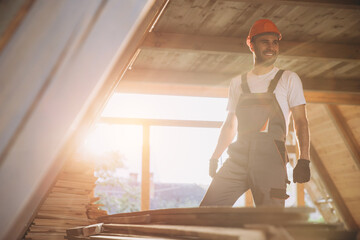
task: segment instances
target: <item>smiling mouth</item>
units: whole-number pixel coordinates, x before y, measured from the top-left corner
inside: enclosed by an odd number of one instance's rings
[[[264,55],[269,56],[274,56],[276,54],[272,52],[271,53],[267,52],[269,53],[264,53]]]

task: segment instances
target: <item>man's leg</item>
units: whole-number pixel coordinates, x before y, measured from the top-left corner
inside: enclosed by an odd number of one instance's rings
[[[287,178],[285,162],[274,141],[257,141],[254,146],[251,152],[251,168],[249,172],[249,184],[254,198],[255,206],[278,206],[285,207],[285,200],[289,197],[286,193],[286,186]]]
[[[247,168],[238,164],[234,162],[229,158],[215,176],[212,181],[200,205],[201,206],[232,206],[243,193],[249,189],[248,180]]]

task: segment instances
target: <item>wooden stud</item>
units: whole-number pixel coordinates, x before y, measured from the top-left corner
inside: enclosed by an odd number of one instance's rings
[[[304,188],[304,184],[300,183],[297,183],[296,186],[297,207],[301,207],[305,206],[305,197]],[[295,149],[296,149],[295,153],[296,155],[296,159],[299,159],[299,149],[298,144],[296,144]]]
[[[142,158],[142,167],[141,188],[141,209],[142,211],[151,209],[150,208],[150,126],[148,125],[143,125],[143,137]]]
[[[249,188],[249,190],[245,192],[245,206],[248,207],[254,207],[254,202],[251,190]]]
[[[296,184],[297,190],[297,206],[300,207],[305,206],[305,199],[304,184],[298,183]]]

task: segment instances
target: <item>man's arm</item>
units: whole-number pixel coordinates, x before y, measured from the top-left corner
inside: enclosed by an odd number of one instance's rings
[[[214,159],[218,159],[229,145],[231,144],[236,134],[237,130],[237,119],[235,113],[236,112],[229,112],[225,121],[222,126],[217,145],[213,154],[211,158]]]
[[[292,108],[291,109],[294,121],[294,125],[296,133],[298,140],[300,152],[300,159],[303,159],[310,160],[310,136],[306,111],[306,105],[304,104],[302,105],[296,106]]]
[[[294,169],[293,170],[293,182],[304,183],[310,181],[310,169],[309,165],[310,161],[310,137],[307,118],[306,113],[306,109],[305,104],[291,108],[292,114],[293,114],[294,124],[295,129],[298,140],[300,152],[300,156]]]

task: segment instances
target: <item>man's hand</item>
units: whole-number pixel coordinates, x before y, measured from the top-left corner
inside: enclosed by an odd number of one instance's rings
[[[296,182],[300,183],[304,183],[309,181],[310,179],[310,169],[309,165],[310,161],[305,159],[299,159],[297,163],[297,164],[293,170],[293,182],[296,183]]]
[[[215,176],[217,168],[218,168],[218,159],[212,158],[211,158],[209,162],[209,173],[210,177],[214,178],[213,177]]]

